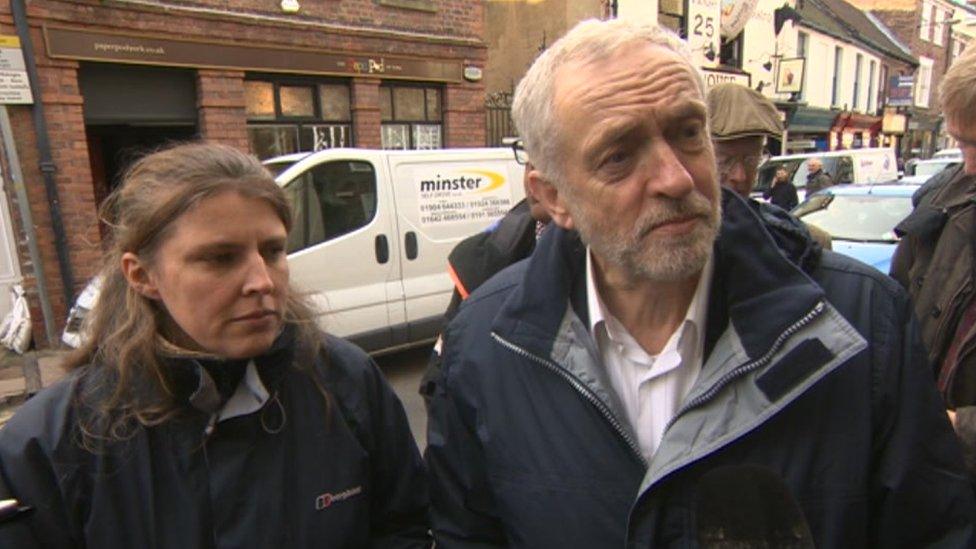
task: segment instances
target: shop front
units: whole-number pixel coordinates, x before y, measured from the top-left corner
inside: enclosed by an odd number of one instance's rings
[[[788,139],[786,148],[789,153],[795,153],[830,150],[830,137],[833,124],[837,116],[837,112],[825,109],[821,109],[807,106],[799,106],[787,124]]]
[[[838,114],[831,129],[832,150],[855,149],[861,148],[876,147],[880,145],[880,135],[882,127],[882,118],[850,111]]]

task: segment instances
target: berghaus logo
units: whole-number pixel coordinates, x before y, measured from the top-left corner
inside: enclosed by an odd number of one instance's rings
[[[478,193],[490,192],[504,185],[505,179],[503,175],[496,172],[485,170],[466,170],[444,176],[437,174],[431,179],[421,179],[420,184],[420,192],[449,191],[470,191]]]
[[[335,503],[344,501],[362,493],[363,490],[361,485],[359,485],[337,493],[324,493],[316,497],[315,502],[315,507],[317,511],[320,511],[330,507]]]

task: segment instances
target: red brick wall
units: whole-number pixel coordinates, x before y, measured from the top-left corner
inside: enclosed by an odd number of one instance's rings
[[[199,133],[203,139],[220,142],[246,151],[250,150],[247,134],[246,121],[244,82],[244,73],[237,71],[202,70],[197,71],[197,105],[199,112]]]
[[[83,116],[83,106],[77,78],[77,62],[47,59],[39,29],[32,28],[34,47],[37,54],[38,83],[42,93],[33,100],[42,102],[48,134],[61,215],[67,241],[66,246],[73,276],[72,294],[76,295],[99,267],[101,243]],[[9,111],[44,272],[47,289],[59,330],[68,310],[51,219],[51,211],[42,174],[39,168],[40,158],[34,129],[33,108],[28,106],[10,106]],[[34,267],[30,260],[23,221],[11,188],[9,195],[15,229],[21,268],[34,322],[34,338],[38,345],[45,345],[43,322]],[[16,34],[9,16],[0,13],[0,33]]]
[[[321,51],[392,55],[422,59],[445,60],[484,68],[487,56],[484,39],[485,0],[434,0],[437,11],[427,12],[380,5],[379,0],[301,0],[301,13],[287,16],[278,9],[279,0],[160,1],[156,7],[122,3],[73,0],[30,0],[27,4],[45,112],[56,168],[56,178],[77,294],[98,267],[101,243],[97,225],[96,201],[83,115],[83,100],[78,87],[78,62],[49,59],[45,53],[41,25],[61,25],[107,31],[263,46],[314,48]],[[67,311],[55,247],[49,208],[39,167],[30,107],[11,107],[11,114],[49,290],[57,319],[63,322]],[[242,71],[200,69],[197,78],[200,135],[244,149],[248,149]],[[485,137],[482,83],[461,83],[445,85],[444,116],[445,146],[483,146]],[[380,147],[378,80],[352,79],[354,145],[361,147]],[[36,323],[35,338],[43,339],[42,319],[36,294],[37,286],[13,195],[9,192],[19,247],[19,256]],[[15,34],[9,3],[0,2],[0,33]],[[190,13],[186,7],[207,8],[207,13]]]
[[[379,79],[354,78],[352,82],[352,102],[353,132],[355,140],[355,146],[361,148],[381,148],[381,117],[379,105]]]
[[[484,104],[485,98],[483,84],[453,84],[446,87],[444,106],[444,117],[445,143],[450,147],[484,147],[486,142],[486,121]]]
[[[914,56],[923,56],[934,60],[932,69],[931,92],[929,106],[930,112],[937,112],[941,110],[938,99],[938,89],[946,69],[946,58],[948,51],[948,41],[949,26],[945,26],[942,46],[929,41],[924,41],[920,39],[919,27],[921,23],[921,2],[918,2],[918,9],[914,11],[888,10],[880,10],[872,12],[905,44],[909,46]]]

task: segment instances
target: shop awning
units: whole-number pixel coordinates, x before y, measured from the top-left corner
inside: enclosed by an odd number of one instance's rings
[[[829,133],[837,116],[837,111],[802,106],[797,109],[787,129],[791,133],[803,133],[822,134]]]

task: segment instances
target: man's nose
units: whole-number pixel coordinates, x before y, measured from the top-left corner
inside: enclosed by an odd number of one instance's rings
[[[658,143],[652,146],[652,152],[645,164],[649,192],[676,198],[684,196],[694,188],[694,181],[688,170],[682,162],[680,157],[668,144]]]

